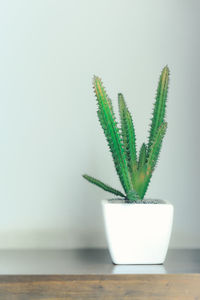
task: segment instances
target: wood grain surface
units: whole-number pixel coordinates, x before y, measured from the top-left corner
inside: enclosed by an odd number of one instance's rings
[[[200,299],[200,274],[165,274],[163,275],[23,275],[15,276],[17,275],[0,276],[0,299],[5,300],[16,300],[57,299],[92,299],[121,300],[125,299],[164,300],[168,299],[173,300],[179,299],[181,300]]]

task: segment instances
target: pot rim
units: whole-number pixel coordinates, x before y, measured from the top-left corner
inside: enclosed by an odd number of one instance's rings
[[[141,206],[146,205],[150,206],[165,205],[169,205],[174,206],[169,201],[160,199],[150,198],[146,198],[143,200],[150,201],[158,201],[157,203],[141,202],[143,203],[135,202],[129,203],[125,202],[121,202],[125,200],[122,198],[114,198],[110,199],[101,199],[102,205],[123,205],[121,206],[128,205]],[[112,199],[115,202],[111,202]]]

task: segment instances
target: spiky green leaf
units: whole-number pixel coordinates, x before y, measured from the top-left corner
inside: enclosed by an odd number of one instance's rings
[[[140,196],[138,194],[135,190],[136,189],[133,189],[129,191],[127,195],[127,198],[130,200],[128,201],[133,203],[134,202],[140,202],[141,200],[140,201]]]
[[[163,123],[162,123],[158,130],[151,147],[147,163],[146,164],[145,172],[146,172],[142,185],[140,188],[140,197],[143,199],[148,187],[151,177],[157,163],[161,148],[164,136],[166,132],[167,127],[167,123],[165,122]]]
[[[136,147],[136,143],[135,130],[133,124],[132,117],[128,109],[123,96],[120,92],[118,95],[118,99],[119,111],[121,123],[121,133],[123,142],[123,146],[125,151],[127,163],[128,165],[132,180],[134,182],[135,173],[137,169],[137,160]]]
[[[116,120],[111,103],[110,99],[108,97],[100,79],[95,76],[94,79],[94,88],[97,98],[98,108],[98,115],[100,123],[104,131],[109,147],[111,151],[116,170],[118,175],[126,194],[127,194],[129,190],[133,189],[130,175],[128,169],[126,158],[120,136],[119,131]]]
[[[119,191],[113,188],[99,180],[86,174],[85,174],[81,176],[83,176],[83,178],[84,178],[90,182],[91,183],[101,188],[106,191],[121,197],[125,198],[125,195]]]
[[[158,129],[165,120],[166,103],[167,99],[168,88],[169,78],[169,70],[168,66],[165,66],[162,71],[159,82],[157,90],[156,99],[154,106],[153,116],[150,129],[150,132],[148,144],[148,154],[149,156],[151,146],[157,133]]]
[[[141,170],[144,165],[145,165],[147,157],[146,150],[147,152],[146,145],[147,144],[143,143],[140,150],[138,164],[138,170]]]
[[[153,172],[154,169],[158,160],[159,155],[163,139],[164,136],[166,132],[167,127],[167,123],[165,122],[163,123],[162,123],[158,130],[156,135],[153,141],[152,146],[151,146],[149,155],[147,163],[147,172]]]

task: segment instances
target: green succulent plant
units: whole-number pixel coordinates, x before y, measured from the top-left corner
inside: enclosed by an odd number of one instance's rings
[[[128,203],[134,202],[138,202],[143,199],[146,192],[154,170],[157,163],[161,148],[163,139],[166,132],[167,124],[165,120],[165,116],[169,77],[169,70],[167,66],[165,66],[162,71],[159,81],[157,91],[150,128],[148,143],[143,143],[137,156],[135,131],[134,127],[132,117],[128,109],[123,96],[120,92],[118,95],[118,101],[121,127],[119,128],[114,112],[111,100],[108,96],[100,78],[95,76],[94,75],[93,85],[97,100],[98,108],[97,114],[107,140],[108,144],[114,163],[116,171],[118,175],[124,191],[124,193],[113,188],[97,179],[86,174],[82,176],[90,182],[98,186],[106,191],[121,197],[125,199]]]

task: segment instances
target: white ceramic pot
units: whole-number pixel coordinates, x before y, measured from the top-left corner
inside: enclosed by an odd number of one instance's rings
[[[102,203],[106,234],[109,249],[113,263],[118,264],[162,264],[165,259],[167,251],[171,233],[173,218],[173,206],[169,202],[158,200],[146,199],[144,203],[125,203],[124,200],[103,200]]]

